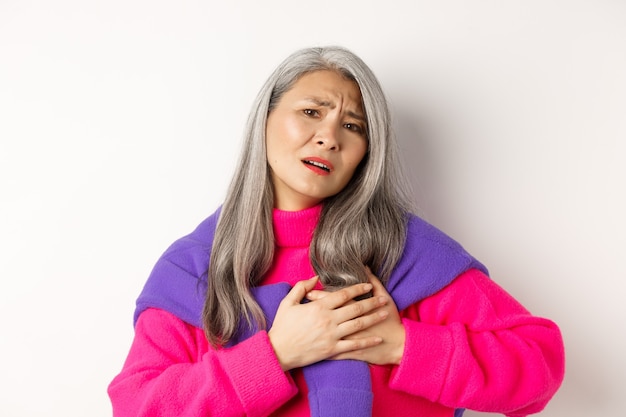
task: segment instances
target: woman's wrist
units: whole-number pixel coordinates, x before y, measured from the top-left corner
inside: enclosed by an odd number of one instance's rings
[[[401,322],[399,333],[400,336],[396,344],[395,348],[393,352],[393,364],[398,365],[400,364],[404,355],[405,344],[406,338],[406,331],[404,326]]]

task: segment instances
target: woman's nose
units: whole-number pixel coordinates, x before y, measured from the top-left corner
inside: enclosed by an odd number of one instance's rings
[[[315,137],[316,142],[319,146],[323,146],[325,149],[332,150],[339,150],[338,127],[331,123],[327,123],[322,126],[321,125]]]

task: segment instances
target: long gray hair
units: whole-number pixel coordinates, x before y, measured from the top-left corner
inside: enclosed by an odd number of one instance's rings
[[[266,327],[265,316],[249,290],[252,286],[258,285],[272,264],[275,246],[272,222],[274,199],[270,170],[267,162],[265,133],[267,117],[285,93],[305,74],[321,70],[332,70],[357,83],[361,91],[363,109],[367,120],[368,151],[347,186],[336,195],[324,200],[321,216],[310,245],[310,260],[324,287],[330,290],[368,280],[363,265],[369,266],[385,283],[402,253],[406,236],[406,216],[410,206],[396,153],[396,146],[391,130],[391,121],[385,96],[374,74],[361,59],[348,50],[338,47],[303,49],[292,54],[279,65],[262,87],[254,103],[246,125],[243,150],[221,211],[214,238],[208,275],[209,284],[203,314],[203,321],[208,340],[215,346],[226,344],[237,332],[243,319],[250,326]]]

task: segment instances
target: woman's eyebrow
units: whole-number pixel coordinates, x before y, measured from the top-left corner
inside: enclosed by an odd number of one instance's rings
[[[318,106],[325,107],[332,109],[336,106],[329,101],[327,101],[314,97],[309,96],[304,98],[305,101],[311,102]],[[359,113],[347,110],[346,113],[349,116],[363,122],[367,122],[365,116]]]
[[[346,114],[347,114],[351,117],[363,122],[363,123],[367,123],[367,121],[364,115],[350,111],[347,111]]]
[[[308,96],[304,98],[305,101],[309,101],[319,106],[324,107],[334,108],[335,106],[329,101],[325,101],[319,98],[310,96]]]

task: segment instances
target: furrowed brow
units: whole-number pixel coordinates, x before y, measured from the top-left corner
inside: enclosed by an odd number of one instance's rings
[[[325,101],[315,97],[305,97],[305,101],[309,101],[319,106],[323,107],[334,108],[334,106],[329,101]]]
[[[349,116],[365,123],[367,122],[366,118],[362,115],[351,111],[348,111],[346,114],[350,115]]]
[[[313,103],[319,106],[323,107],[327,107],[332,109],[335,107],[331,102],[322,100],[318,98],[314,97],[305,97],[305,100]],[[367,121],[364,115],[351,111],[347,111],[346,114],[351,117],[363,122],[366,123]]]

